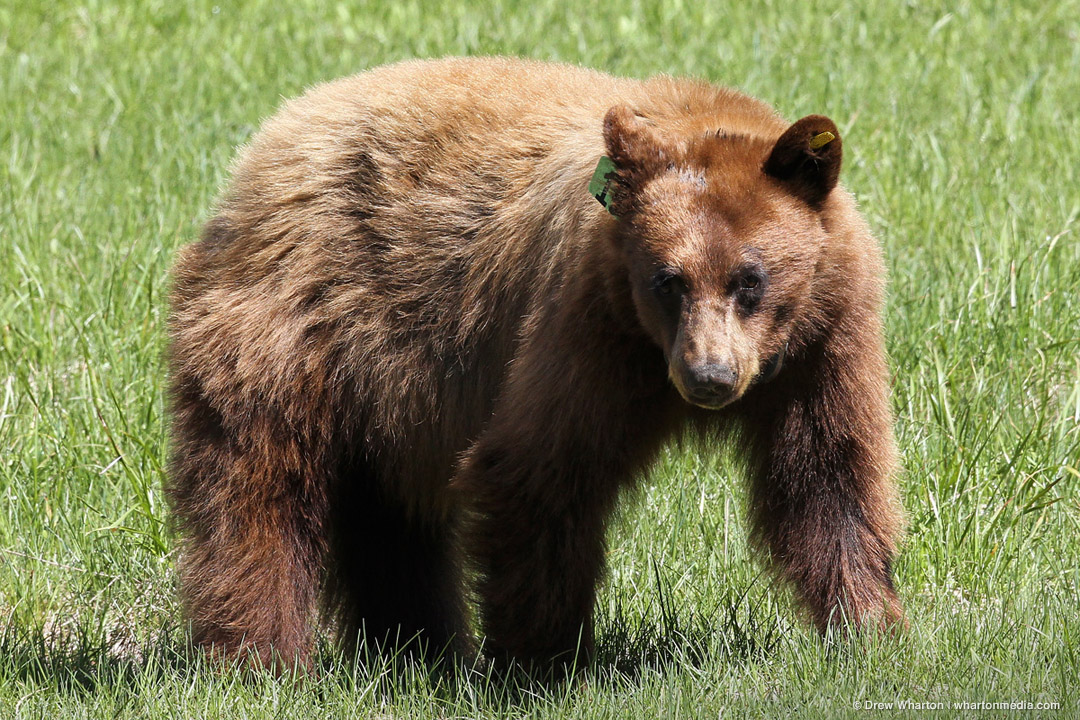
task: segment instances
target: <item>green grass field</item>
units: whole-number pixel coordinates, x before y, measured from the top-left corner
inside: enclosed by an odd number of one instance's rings
[[[1002,717],[1007,711],[860,709],[856,703],[1058,703],[1059,709],[1022,716],[1080,717],[1080,8],[1080,2],[990,2],[801,3],[764,0],[725,4],[684,0],[580,3],[563,0],[450,0],[425,7],[387,2],[141,2],[0,0],[0,616],[0,718],[17,717],[493,717]],[[314,83],[398,59],[451,54],[509,54],[576,62],[623,75],[690,74],[738,87],[771,102],[790,119],[818,111],[833,116],[845,134],[845,179],[885,247],[892,281],[887,318],[909,530],[895,574],[912,626],[903,638],[827,644],[804,626],[745,542],[744,494],[735,464],[726,455],[671,451],[610,536],[610,576],[600,595],[600,660],[583,682],[544,694],[516,692],[480,677],[450,684],[415,667],[349,663],[327,649],[321,679],[298,684],[219,670],[185,653],[161,491],[165,451],[162,348],[171,257],[205,218],[235,150],[282,101]]]

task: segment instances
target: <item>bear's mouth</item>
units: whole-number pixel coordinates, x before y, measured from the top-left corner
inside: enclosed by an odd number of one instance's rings
[[[729,405],[735,401],[740,397],[739,393],[732,391],[717,391],[713,392],[707,391],[697,391],[681,393],[687,402],[703,409],[714,410],[720,409]]]

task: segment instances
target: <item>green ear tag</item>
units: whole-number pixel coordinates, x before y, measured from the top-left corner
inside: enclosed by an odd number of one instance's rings
[[[616,173],[616,168],[614,162],[606,156],[601,156],[591,179],[588,188],[590,194],[611,213],[609,190],[610,183]]]
[[[826,145],[834,140],[836,136],[830,132],[826,131],[816,135],[810,140],[809,147],[812,150],[816,150]]]

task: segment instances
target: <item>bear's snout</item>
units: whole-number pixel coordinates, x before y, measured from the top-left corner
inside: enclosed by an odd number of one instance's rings
[[[697,364],[688,368],[688,380],[686,387],[690,399],[693,403],[708,407],[713,407],[725,404],[733,398],[738,380],[738,374],[730,365],[716,362]]]

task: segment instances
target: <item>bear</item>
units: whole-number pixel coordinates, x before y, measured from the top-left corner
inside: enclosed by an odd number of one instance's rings
[[[311,667],[315,634],[332,628],[345,647],[403,648],[528,667],[562,668],[594,657],[593,604],[605,570],[605,530],[619,497],[638,484],[666,443],[689,437],[733,446],[746,460],[751,538],[820,631],[860,632],[905,623],[891,575],[901,524],[882,314],[885,275],[881,250],[839,179],[843,139],[831,119],[813,114],[790,125],[761,100],[701,81],[664,76],[631,80],[567,65],[503,58],[404,61],[315,87],[267,120],[236,160],[212,218],[174,262],[168,331],[170,457],[165,489],[178,546],[177,581],[193,641],[217,656],[265,665]]]

